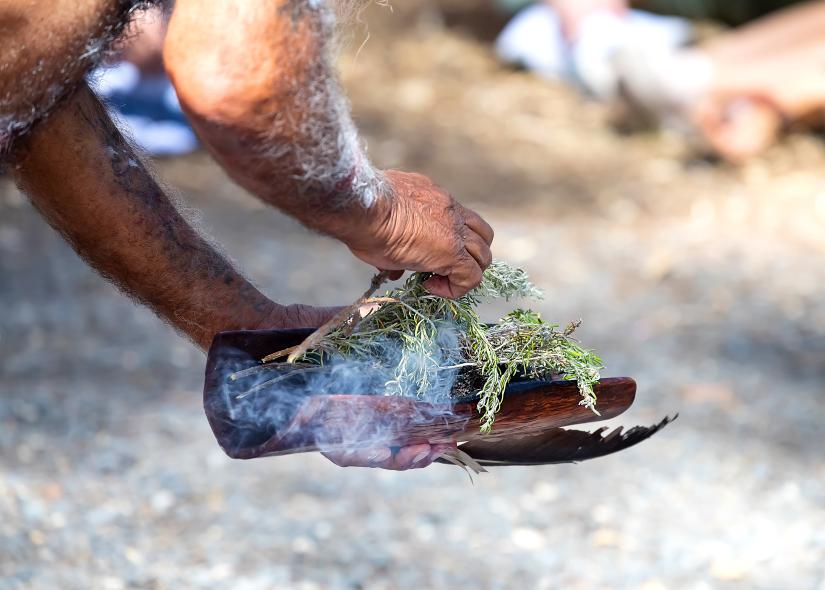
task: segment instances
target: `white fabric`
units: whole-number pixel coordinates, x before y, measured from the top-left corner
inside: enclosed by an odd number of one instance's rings
[[[95,92],[106,99],[116,93],[123,93],[140,95],[145,99],[156,100],[172,112],[181,113],[181,107],[174,89],[169,80],[164,75],[142,76],[138,68],[131,63],[123,61],[109,67],[100,68],[89,76],[90,85]],[[115,108],[115,120],[121,131],[141,148],[152,155],[165,156],[186,154],[198,148],[198,141],[193,131],[187,125],[175,120],[154,120],[148,117],[118,113]]]
[[[714,75],[714,66],[709,57],[699,50],[664,51],[655,53],[647,51],[642,47],[631,44],[618,51],[615,60],[616,68],[622,81],[624,96],[637,106],[654,115],[662,124],[689,134],[693,127],[692,123],[685,118],[692,106],[701,100],[709,91]]]
[[[673,49],[689,41],[692,29],[690,22],[682,18],[660,16],[632,9],[623,17],[607,12],[597,12],[587,17],[582,24],[576,44],[570,45],[563,35],[560,20],[551,6],[544,4],[534,4],[518,13],[503,30],[496,41],[496,51],[504,61],[522,66],[547,78],[579,83],[589,92],[598,98],[608,100],[616,96],[619,78],[613,59],[617,51],[629,44],[645,48],[652,53]]]
[[[156,121],[147,117],[135,116],[122,116],[118,119],[123,131],[129,135],[144,151],[156,156],[164,156],[181,155],[194,151],[198,146],[198,140],[190,128],[176,121]]]
[[[140,82],[140,71],[136,66],[129,62],[124,61],[116,64],[110,67],[103,67],[98,69],[89,76],[90,87],[99,95],[105,97],[111,96],[115,92],[128,92],[134,90]]]

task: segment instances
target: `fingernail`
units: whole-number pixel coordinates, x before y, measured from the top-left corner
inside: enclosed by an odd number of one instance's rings
[[[429,457],[430,453],[429,449],[428,451],[423,451],[413,457],[412,464],[417,464],[421,462],[425,459]]]
[[[367,457],[368,461],[372,463],[380,463],[387,460],[392,456],[392,452],[389,448],[385,448],[380,450],[375,451]]]

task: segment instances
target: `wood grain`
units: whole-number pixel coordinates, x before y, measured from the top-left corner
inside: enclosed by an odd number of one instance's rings
[[[220,446],[232,457],[245,459],[264,456],[316,451],[417,443],[482,440],[490,442],[521,436],[539,434],[553,428],[612,418],[624,412],[634,401],[636,385],[632,379],[624,377],[603,379],[595,387],[601,417],[579,404],[581,397],[574,381],[544,382],[528,381],[513,383],[507,388],[503,405],[491,434],[483,435],[479,432],[480,416],[473,401],[450,404],[432,404],[409,398],[345,394],[313,395],[310,391],[290,415],[290,419],[275,433],[262,432],[233,420],[231,382],[228,376],[235,371],[254,366],[269,352],[285,348],[301,341],[309,331],[246,331],[221,333],[216,336],[208,355],[204,391],[204,409]]]

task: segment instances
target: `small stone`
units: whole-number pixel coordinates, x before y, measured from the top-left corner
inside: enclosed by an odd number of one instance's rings
[[[135,565],[139,566],[144,563],[144,559],[142,554],[138,550],[133,547],[127,547],[124,552],[126,559]]]
[[[175,497],[169,490],[161,489],[156,492],[152,495],[150,503],[153,510],[160,514],[164,513],[170,509],[175,503]]]
[[[511,540],[517,548],[525,550],[537,550],[543,548],[545,544],[545,539],[541,532],[533,528],[519,527],[514,529],[511,535]]]
[[[743,579],[747,576],[748,569],[745,564],[733,558],[728,558],[718,557],[711,564],[709,570],[711,576],[719,580],[726,581],[738,581]]]
[[[592,541],[595,547],[609,547],[618,546],[620,539],[620,535],[615,529],[607,528],[600,528],[595,531],[592,536]]]
[[[292,549],[297,553],[304,553],[306,554],[315,552],[316,546],[315,542],[309,538],[301,536],[294,539],[292,543]]]
[[[31,543],[37,546],[43,545],[46,541],[46,537],[42,530],[36,529],[32,529],[34,530],[29,531],[28,536]]]

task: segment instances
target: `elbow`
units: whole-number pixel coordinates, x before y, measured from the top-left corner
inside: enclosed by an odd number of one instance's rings
[[[265,19],[251,8],[258,3],[219,3],[223,8],[204,11],[201,3],[194,0],[178,0],[169,25],[164,45],[164,63],[184,109],[197,123],[202,122],[257,131],[258,124],[271,123],[276,115],[300,107],[299,96],[317,73],[319,64],[323,65],[324,39],[305,27],[296,32],[294,23],[284,17]],[[240,16],[231,18],[239,10]]]
[[[234,73],[232,67],[225,67],[220,56],[206,51],[182,51],[173,44],[167,43],[164,50],[164,60],[167,72],[174,86],[183,109],[195,123],[206,123],[233,127],[241,124],[255,108],[250,90],[245,87],[248,82]]]
[[[166,69],[178,95],[182,108],[197,126],[205,124],[251,132],[256,132],[271,126],[273,118],[279,113],[289,109],[293,102],[295,73],[290,71],[289,64],[281,65],[274,61],[267,63],[252,63],[252,58],[245,52],[228,52],[220,47],[193,47],[171,37],[164,46],[164,60]]]

